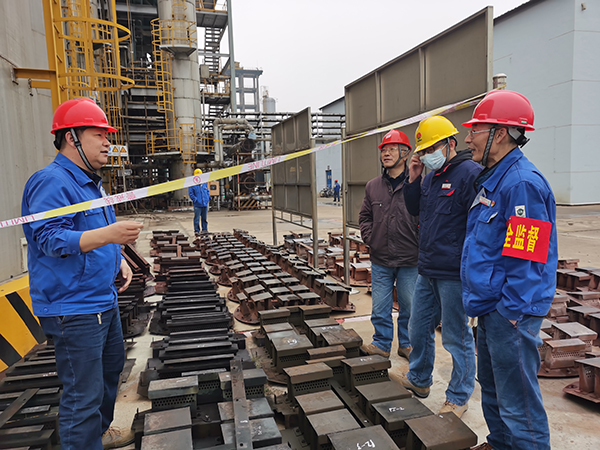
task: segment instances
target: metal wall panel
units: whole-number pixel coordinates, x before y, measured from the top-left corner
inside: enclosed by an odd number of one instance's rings
[[[312,186],[315,181],[315,175],[311,169],[311,159],[315,155],[310,155],[275,165],[272,169],[273,205],[275,210],[311,217],[313,216],[313,205],[311,192]],[[272,144],[275,155],[282,154],[287,154],[310,148],[312,143],[311,128],[311,110],[308,108],[272,127]]]
[[[347,133],[352,134],[375,127],[378,122],[378,110],[377,106],[378,92],[375,73],[356,82],[352,87],[352,95],[346,95],[345,101],[346,109],[346,119]]]
[[[431,39],[346,86],[345,91],[347,134],[351,135],[408,118],[435,108],[463,100],[491,90],[492,78],[492,49],[493,7],[487,7]],[[381,173],[378,145],[382,138],[381,133],[344,144],[344,151],[346,155],[343,178],[347,186],[345,223],[350,226],[358,227],[358,216],[364,195],[364,188],[367,182]],[[455,124],[460,133],[457,137],[459,149],[464,148],[465,129],[460,125],[472,116],[472,106],[445,116]],[[414,135],[418,123],[402,128],[414,146]]]
[[[421,104],[421,98],[420,82],[421,72],[419,51],[414,51],[395,63],[383,68],[380,73],[381,92],[386,94],[381,96],[381,123],[389,123],[413,116],[420,112]]]
[[[5,220],[20,217],[22,192],[26,182],[31,175],[53,161],[56,155],[50,132],[53,112],[50,91],[43,89],[32,89],[26,79],[11,80],[12,67],[48,69],[42,1],[2,1],[0,8],[0,56],[0,104],[2,108],[0,115],[0,134],[2,138],[2,165],[0,169],[0,219]],[[24,254],[20,241],[24,236],[21,226],[0,229],[0,247],[2,251],[0,262],[0,282],[23,274]]]

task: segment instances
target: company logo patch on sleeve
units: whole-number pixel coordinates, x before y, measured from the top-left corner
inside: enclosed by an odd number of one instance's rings
[[[526,212],[525,205],[518,205],[520,206],[515,206],[515,216],[525,218],[526,216]]]
[[[546,263],[548,255],[549,243],[552,227],[552,223],[523,217],[511,216],[508,221],[506,234],[502,254],[503,255],[536,262]]]

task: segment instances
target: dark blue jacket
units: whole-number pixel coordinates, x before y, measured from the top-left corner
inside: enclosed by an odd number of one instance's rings
[[[340,188],[341,187],[339,183],[336,182],[334,186],[334,192],[335,194],[339,194]]]
[[[419,229],[419,253],[418,268],[419,274],[431,278],[454,280],[460,280],[460,272],[461,254],[466,232],[467,215],[476,193],[473,186],[474,181],[483,168],[472,160],[472,154],[469,150],[460,151],[442,169],[427,174],[421,184],[422,176],[412,183],[407,183],[404,189],[406,206],[410,214],[420,216]]]

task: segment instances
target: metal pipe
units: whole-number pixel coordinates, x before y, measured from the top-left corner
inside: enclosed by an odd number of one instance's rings
[[[272,196],[269,194],[263,194],[259,195],[236,195],[234,196],[234,200],[248,200],[252,199],[259,200],[270,200]]]
[[[224,162],[223,147],[222,130],[227,129],[235,129],[240,128],[245,130],[249,133],[254,132],[254,128],[246,119],[226,118],[218,118],[213,121],[214,144],[215,152],[215,161],[220,163]]]
[[[228,28],[229,54],[230,78],[230,101],[232,114],[237,114],[236,91],[236,79],[235,66],[234,47],[233,32],[232,15],[233,17],[232,8],[232,0],[227,0]]]
[[[343,228],[342,232],[343,238],[343,255],[344,277],[344,283],[350,286],[350,271],[348,230],[347,221],[348,205],[347,207],[346,200],[348,188],[347,178],[348,180],[347,165],[347,144],[342,144],[342,149],[341,153],[342,159],[342,190],[340,199],[342,203],[342,214],[343,216],[342,220]],[[346,139],[346,129],[342,127],[342,139]]]
[[[317,195],[316,176],[316,155],[314,154],[309,155],[310,159],[311,175],[311,186],[312,208],[312,223],[313,245],[313,267],[318,270],[319,266],[319,256],[318,252],[319,248],[318,223]],[[314,140],[311,140],[311,147],[314,147]]]

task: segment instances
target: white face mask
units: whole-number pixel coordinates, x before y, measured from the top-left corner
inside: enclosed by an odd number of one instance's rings
[[[445,164],[446,158],[442,152],[442,150],[445,146],[435,151],[431,154],[426,154],[420,157],[421,162],[429,169],[435,171],[439,169]]]

